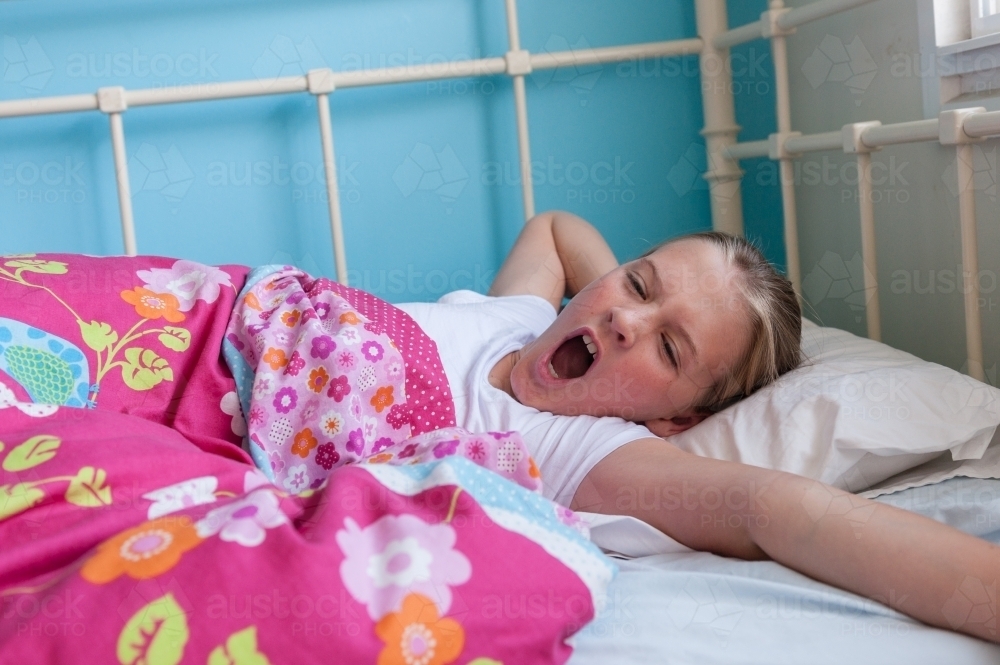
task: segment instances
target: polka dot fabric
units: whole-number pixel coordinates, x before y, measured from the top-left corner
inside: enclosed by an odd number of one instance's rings
[[[364,327],[375,334],[385,333],[393,342],[403,356],[405,367],[405,389],[408,404],[411,430],[414,436],[427,432],[456,425],[453,399],[444,369],[435,342],[427,336],[411,317],[401,310],[367,292],[342,285],[321,277],[310,284],[305,285],[311,296],[327,291],[331,291],[342,297],[370,321]]]

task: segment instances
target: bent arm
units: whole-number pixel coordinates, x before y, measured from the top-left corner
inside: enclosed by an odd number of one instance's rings
[[[586,221],[570,213],[559,211],[549,211],[537,215],[527,222],[501,268],[490,289],[489,295],[496,296],[529,294],[539,296],[550,302],[556,310],[560,310],[563,297],[572,297],[588,284],[619,266],[616,258],[598,231]]]
[[[771,558],[813,578],[878,601],[929,624],[966,633],[998,642],[997,626],[956,611],[968,589],[985,593],[1000,582],[1000,547],[921,516],[855,496],[816,481],[781,472],[694,456],[658,439],[644,439],[625,445],[600,462],[586,477],[573,501],[573,509],[638,517],[691,548],[747,559]]]

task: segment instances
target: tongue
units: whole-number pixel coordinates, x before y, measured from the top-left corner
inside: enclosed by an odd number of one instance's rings
[[[554,353],[551,361],[554,369],[560,379],[574,379],[584,375],[594,360],[583,341],[581,335],[565,341]]]

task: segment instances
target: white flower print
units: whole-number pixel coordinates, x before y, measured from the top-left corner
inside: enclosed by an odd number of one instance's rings
[[[360,423],[362,419],[361,402],[359,396],[355,394],[352,397],[350,403],[350,412],[355,421]]]
[[[142,498],[153,501],[147,512],[147,519],[151,520],[192,506],[212,503],[216,501],[215,493],[218,482],[216,476],[205,476],[190,479],[143,494]]]
[[[322,415],[320,419],[320,427],[322,432],[328,437],[333,437],[341,432],[344,426],[342,417],[335,411],[331,410]]]

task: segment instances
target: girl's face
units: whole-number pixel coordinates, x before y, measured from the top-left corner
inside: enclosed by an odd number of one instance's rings
[[[745,308],[733,282],[737,275],[726,263],[722,252],[710,243],[692,239],[671,243],[650,256],[628,263],[603,276],[578,293],[543,334],[523,349],[511,373],[511,390],[520,402],[540,410],[562,415],[616,416],[635,422],[644,422],[656,435],[667,436],[689,427],[704,418],[693,409],[717,381],[740,359],[749,345],[749,332]]]

